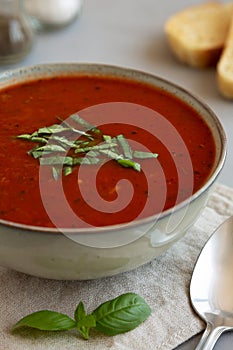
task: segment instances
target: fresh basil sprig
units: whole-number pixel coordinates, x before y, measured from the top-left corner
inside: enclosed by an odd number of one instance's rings
[[[48,310],[43,310],[35,312],[26,316],[20,320],[14,325],[13,330],[23,327],[35,328],[44,331],[66,331],[76,329],[81,336],[85,339],[89,339],[91,328],[95,329],[99,332],[109,336],[113,336],[119,334],[127,332],[134,329],[147,319],[151,313],[151,309],[144,299],[135,293],[127,293],[119,296],[114,299],[105,302],[99,306],[91,313],[87,315],[84,305],[81,301],[76,308],[74,314],[74,319],[64,314]]]

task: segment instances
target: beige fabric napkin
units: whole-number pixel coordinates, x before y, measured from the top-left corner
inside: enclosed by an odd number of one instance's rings
[[[192,229],[178,242],[166,252],[151,262],[133,271],[113,277],[89,281],[61,281],[45,280],[29,276],[0,267],[0,350],[40,350],[44,349],[53,350],[65,349],[70,350],[103,350],[107,349],[122,350],[167,350],[172,349],[199,332],[205,327],[202,321],[194,314],[189,301],[189,286],[191,274],[197,257],[206,240],[217,226],[233,213],[233,189],[217,184],[215,191],[212,195],[205,210]],[[42,309],[49,309],[60,312],[66,313],[72,317],[77,303],[82,300],[90,312],[101,303],[129,291],[138,293],[148,302],[152,309],[152,314],[144,323],[134,330],[125,334],[113,337],[102,336],[95,333],[88,341],[83,340],[74,332],[57,332],[44,333],[35,330],[31,332],[25,331],[23,335],[12,335],[10,330],[14,323],[27,314]]]

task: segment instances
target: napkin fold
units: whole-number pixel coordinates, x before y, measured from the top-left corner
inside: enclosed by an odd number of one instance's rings
[[[189,298],[189,287],[191,275],[197,258],[204,244],[215,229],[228,217],[233,214],[233,189],[217,183],[215,190],[211,196],[204,211],[196,223],[181,240],[176,243],[167,251],[151,262],[133,271],[111,277],[88,281],[58,281],[36,278],[4,268],[0,268],[0,350],[45,350],[57,350],[61,349],[74,350],[80,349],[85,350],[103,350],[107,349],[118,350],[170,350],[187,340],[204,329],[204,324],[194,312],[191,306]],[[65,313],[71,317],[78,302],[82,300],[89,313],[100,304],[125,292],[135,292],[142,296],[152,308],[152,315],[142,324],[134,330],[124,334],[112,337],[108,337],[95,333],[86,341],[80,338],[76,332],[51,332],[47,333],[34,330],[25,330],[20,334],[11,334],[11,328],[19,319],[32,312],[44,309]]]

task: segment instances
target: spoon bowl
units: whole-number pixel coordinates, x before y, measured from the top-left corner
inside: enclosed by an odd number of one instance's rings
[[[233,329],[233,243],[233,215],[219,226],[209,239],[202,250],[196,263],[193,273],[190,286],[190,296],[193,307],[198,314],[206,323],[206,329],[196,349],[197,350],[212,350],[218,339],[223,332]]]

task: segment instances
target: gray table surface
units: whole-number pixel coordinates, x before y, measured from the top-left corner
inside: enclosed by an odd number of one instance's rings
[[[148,0],[84,0],[84,4],[82,14],[78,20],[62,30],[37,35],[33,49],[23,62],[9,67],[0,67],[0,72],[6,69],[41,63],[56,62],[94,62],[111,64],[134,68],[152,73],[171,80],[193,92],[207,103],[217,114],[226,132],[228,141],[228,154],[224,168],[218,181],[233,188],[232,164],[233,154],[233,101],[224,100],[220,95],[216,86],[216,77],[214,68],[199,70],[182,65],[175,60],[167,46],[164,34],[164,24],[170,15],[190,5],[196,4],[201,1],[188,0],[164,1]],[[218,350],[232,350],[233,333],[227,333],[222,336],[214,349]],[[200,336],[197,336],[180,346],[177,350],[193,350]]]

